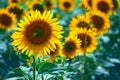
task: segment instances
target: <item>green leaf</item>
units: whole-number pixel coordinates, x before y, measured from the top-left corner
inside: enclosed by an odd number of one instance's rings
[[[49,72],[55,68],[57,67],[57,65],[53,63],[47,62],[42,62],[40,63],[39,63],[37,67],[38,67],[38,72]]]
[[[13,71],[9,72],[7,76],[5,77],[8,78],[19,77],[23,77],[24,76],[24,72],[19,68],[14,69]]]
[[[19,68],[16,68],[15,70],[14,68],[14,72],[22,75],[25,73]]]

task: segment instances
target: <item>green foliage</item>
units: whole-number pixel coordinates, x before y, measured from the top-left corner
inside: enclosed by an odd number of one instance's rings
[[[51,69],[55,69],[53,68],[57,67],[57,65],[53,63],[47,62],[42,62],[38,64],[38,71],[39,73],[43,73],[47,72],[49,73],[54,70]]]
[[[43,60],[39,58],[36,64],[36,76],[38,77],[37,80],[42,80],[40,79],[47,80],[120,80],[120,9],[118,9],[117,13],[111,16],[110,18],[111,22],[111,26],[108,32],[104,35],[99,37],[98,40],[99,45],[98,46],[95,52],[91,54],[92,53],[85,55],[79,55],[73,59],[67,60],[69,59],[64,59],[60,57],[59,58],[58,62],[46,62]],[[16,51],[15,51],[13,46],[11,44],[12,38],[11,40],[10,36],[13,31],[7,31],[3,29],[0,29],[0,80],[32,80],[32,71],[34,69],[30,66],[34,64],[28,65],[27,61],[28,59],[33,60],[24,54],[20,54]],[[58,13],[61,15],[59,20],[61,25],[64,26],[64,32],[63,37],[64,35],[63,42],[69,31],[68,29],[68,25],[72,17],[76,15],[77,14],[84,14],[85,10],[82,8],[80,8],[76,7],[74,11],[69,13],[67,12],[63,12],[61,11],[57,8],[56,7],[54,11],[55,13],[55,17],[57,12]],[[0,7],[6,7],[7,4],[5,0],[0,0]],[[23,3],[19,4],[22,5]],[[27,10],[26,7],[25,10]]]

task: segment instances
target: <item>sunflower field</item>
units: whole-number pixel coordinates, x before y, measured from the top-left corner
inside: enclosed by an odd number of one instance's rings
[[[0,0],[0,80],[120,80],[120,0]]]

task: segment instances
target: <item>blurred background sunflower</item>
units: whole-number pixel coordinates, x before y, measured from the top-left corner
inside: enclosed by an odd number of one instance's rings
[[[78,55],[78,51],[80,47],[81,44],[79,39],[77,39],[77,37],[71,34],[71,35],[68,36],[65,41],[64,46],[62,49],[61,56],[65,58],[71,58],[69,59],[76,57]]]
[[[93,1],[94,0],[83,0],[79,3],[79,7],[83,7],[87,9],[88,10],[92,9]]]
[[[56,48],[53,52],[51,49],[49,56],[51,57],[47,60],[51,62],[58,61],[58,57],[57,56],[61,54],[61,51],[62,47],[61,42],[56,44],[55,43],[56,46]]]
[[[46,10],[45,5],[44,5],[37,0],[32,1],[34,2],[30,2],[29,0],[28,4],[25,4],[28,6],[29,10],[34,10],[32,11],[38,10],[42,13]]]
[[[77,29],[84,28],[89,29],[93,27],[92,22],[91,24],[91,19],[89,19],[89,18],[85,16],[77,15],[75,18],[74,16],[70,22],[69,26],[70,30],[74,30],[76,27]]]
[[[25,13],[25,12],[22,8],[21,9],[17,3],[15,4],[13,4],[7,7],[8,11],[11,13],[15,14],[18,19],[22,17]]]
[[[112,0],[95,0],[97,1],[93,1],[93,10],[97,10],[109,15],[110,14],[112,13],[113,3],[112,5]]]
[[[73,11],[73,10],[75,6],[75,1],[73,0],[61,0],[59,1],[58,2],[59,8],[64,11]]]
[[[96,49],[98,43],[96,35],[96,32],[91,30],[91,29],[88,30],[84,28],[85,29],[80,29],[77,31],[76,32],[76,36],[79,37],[77,38],[81,40],[81,45],[78,46],[80,46],[80,50],[79,48],[80,52],[80,53],[85,54],[92,52]]]
[[[120,4],[119,0],[112,0],[112,4],[113,4],[112,10],[113,14],[117,12],[116,11],[120,8]]]
[[[99,34],[97,35],[102,34],[103,34],[107,32],[111,25],[111,23],[108,16],[105,16],[107,15],[103,13],[98,11],[90,11],[92,12],[87,12],[86,15],[90,20],[91,18],[91,22],[93,25],[95,29],[96,27],[97,31],[95,31]]]
[[[9,13],[7,10],[3,9],[1,9],[0,12],[0,28],[3,28],[9,30],[13,29],[16,24],[17,20],[14,14]]]
[[[18,4],[21,0],[8,0],[8,4],[10,5],[14,4]]]

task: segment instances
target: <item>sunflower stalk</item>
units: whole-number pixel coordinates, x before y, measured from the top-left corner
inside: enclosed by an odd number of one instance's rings
[[[36,71],[36,63],[34,55],[33,57],[33,80],[36,80],[36,73],[35,75]]]
[[[86,71],[86,67],[85,69],[86,65],[86,48],[88,43],[87,42],[87,35],[85,35],[84,46],[84,53],[82,61],[83,66],[82,70],[83,68],[83,75]],[[86,77],[82,76],[82,79],[80,80],[87,80]]]
[[[68,66],[70,66],[72,61],[72,59],[69,59],[68,62],[69,63]]]
[[[0,34],[4,34],[5,33],[5,29],[1,29],[1,30]]]
[[[44,80],[44,72],[42,75],[42,80]]]

